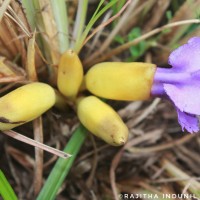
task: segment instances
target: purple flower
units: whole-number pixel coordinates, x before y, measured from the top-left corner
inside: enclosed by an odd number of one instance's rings
[[[186,130],[191,133],[199,131],[199,123],[197,115],[200,115],[200,37],[194,37],[189,40],[188,43],[181,46],[172,52],[169,57],[169,64],[173,67],[169,68],[157,68],[154,79],[153,88],[152,86],[151,96],[164,97],[171,100],[175,106],[177,111],[179,124],[181,125],[183,132],[185,128]]]

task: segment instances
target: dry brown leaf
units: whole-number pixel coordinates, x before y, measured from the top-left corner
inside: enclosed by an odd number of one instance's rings
[[[0,36],[1,40],[4,45],[8,50],[12,58],[13,58],[18,54],[17,47],[16,47],[12,36],[10,31],[10,27],[7,26],[4,19],[3,19],[0,24]]]

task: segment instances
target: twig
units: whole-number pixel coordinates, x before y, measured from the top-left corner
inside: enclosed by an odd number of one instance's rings
[[[27,55],[26,66],[26,70],[28,77],[29,80],[32,81],[38,81],[38,80],[35,63],[35,30],[34,33],[31,39],[29,40],[28,45]],[[43,150],[36,147],[35,148],[35,155],[34,174],[34,191],[35,197],[39,192],[40,190],[42,185],[43,167]],[[34,120],[33,123],[34,140],[38,142],[43,143],[43,136],[42,117],[40,116]]]
[[[118,197],[118,192],[116,184],[116,180],[115,171],[120,161],[122,156],[125,149],[125,146],[123,146],[114,157],[111,164],[110,173],[110,178],[111,186],[114,197],[115,200],[118,200],[119,196]]]
[[[72,155],[69,154],[64,152],[51,147],[36,141],[20,134],[12,130],[9,130],[5,131],[1,131],[5,134],[15,139],[26,143],[35,147],[37,147],[53,154],[66,159],[67,158],[71,157]]]
[[[105,144],[105,145],[98,148],[94,151],[95,150],[90,151],[79,157],[78,161],[81,162],[79,161],[85,160],[89,157],[96,153],[102,152],[101,151],[109,148],[110,146],[107,144]]]
[[[50,159],[45,162],[43,166],[43,170],[44,170],[55,161],[56,161],[57,157],[56,155],[53,155]],[[60,145],[59,141],[55,141],[55,143],[56,149],[60,149]]]
[[[190,135],[192,134],[188,135],[187,135],[181,138],[182,139],[173,140],[170,142],[163,144],[150,147],[140,148],[134,147],[130,147],[132,148],[126,149],[130,152],[135,153],[150,153],[160,151],[166,150],[174,147],[177,146],[181,145],[185,143],[193,138],[194,138],[195,135]]]
[[[149,181],[150,183],[155,184],[159,184],[157,183],[164,184],[173,182],[184,181],[190,181],[191,179],[194,180],[200,181],[200,177],[190,177],[186,178],[162,178],[157,180]]]
[[[4,146],[5,152],[6,157],[8,161],[8,165],[10,169],[11,174],[17,186],[19,191],[18,194],[21,198],[22,196],[22,187],[20,182],[20,178],[18,174],[17,175],[16,170],[13,164],[12,160],[8,151],[7,152],[8,147],[7,142]]]
[[[92,167],[90,174],[86,182],[87,186],[90,187],[92,186],[93,180],[95,175],[96,167],[97,169],[98,160],[97,147],[93,136],[91,135],[90,139],[91,138],[92,145],[93,143],[94,153]]]
[[[35,158],[34,175],[34,191],[35,197],[38,194],[41,188],[43,180],[43,150],[36,147],[35,150]],[[34,139],[39,142],[43,143],[43,133],[42,122],[42,118],[41,116],[39,117],[33,121],[34,135]]]
[[[25,80],[25,77],[23,76],[9,76],[11,77],[7,76],[9,77],[4,77],[0,78],[0,83],[7,83],[19,81]]]
[[[148,106],[141,115],[139,115],[132,123],[132,120],[131,120],[127,122],[127,126],[130,128],[135,126],[145,119],[151,112],[152,114],[152,111],[156,108],[159,103],[161,99],[157,98],[151,103],[152,104]]]
[[[15,22],[21,29],[28,37],[31,37],[31,35],[29,31],[28,32],[28,28],[27,30],[23,23],[19,22],[18,19],[17,19],[8,13],[6,11],[5,15],[12,20],[14,21],[12,22]]]

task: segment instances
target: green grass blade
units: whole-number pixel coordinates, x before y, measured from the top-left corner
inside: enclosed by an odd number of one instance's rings
[[[86,17],[88,5],[88,0],[79,0],[78,5],[78,11],[77,11],[75,23],[73,33],[73,38],[70,46],[71,46],[72,50],[73,49],[75,45],[76,47],[76,44],[79,40],[83,31],[85,24]]]
[[[105,12],[119,1],[120,0],[113,0],[105,5],[100,11],[100,8],[104,1],[101,0],[96,10],[86,27],[79,41],[77,41],[77,45],[75,46],[75,50],[78,54],[79,53],[82,47],[83,43],[89,32],[94,24]]]
[[[59,41],[59,45],[60,53],[62,53],[68,49],[69,45],[69,41],[68,36],[69,36],[68,29],[68,22],[67,9],[67,5],[65,0],[51,0],[51,2],[55,19],[56,21],[57,28]]]
[[[78,153],[87,135],[87,131],[81,124],[75,131],[69,141],[64,150],[64,151],[69,153],[73,156],[67,159],[59,158],[49,176],[45,184],[42,189],[37,198],[37,200],[51,200],[55,199],[57,193],[59,189],[66,177]]]
[[[3,172],[0,169],[0,194],[3,198],[5,200],[18,200],[18,199],[13,190],[11,186],[7,180]]]
[[[98,5],[97,10],[96,8],[95,12],[90,20],[93,20],[95,16],[96,16],[100,9],[100,8],[103,4],[105,0],[101,0]]]
[[[27,0],[22,0],[23,9],[24,7],[25,9],[25,13],[29,23],[30,27],[31,27],[32,31],[34,30],[36,26],[35,15],[35,11],[33,3],[33,1]]]
[[[119,1],[120,0],[113,0],[107,4],[97,13],[95,11],[94,17],[92,17],[92,18],[88,24],[87,26],[91,28],[89,29],[89,31],[94,24],[105,12]],[[86,31],[87,29],[87,28],[86,26]]]

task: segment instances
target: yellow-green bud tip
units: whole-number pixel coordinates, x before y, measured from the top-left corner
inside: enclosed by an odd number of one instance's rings
[[[128,129],[122,120],[116,112],[111,107],[94,96],[88,96],[90,97],[81,98],[78,102],[77,113],[78,111],[78,116],[81,122],[89,131],[109,144],[115,146],[123,145],[127,140],[128,136]]]

